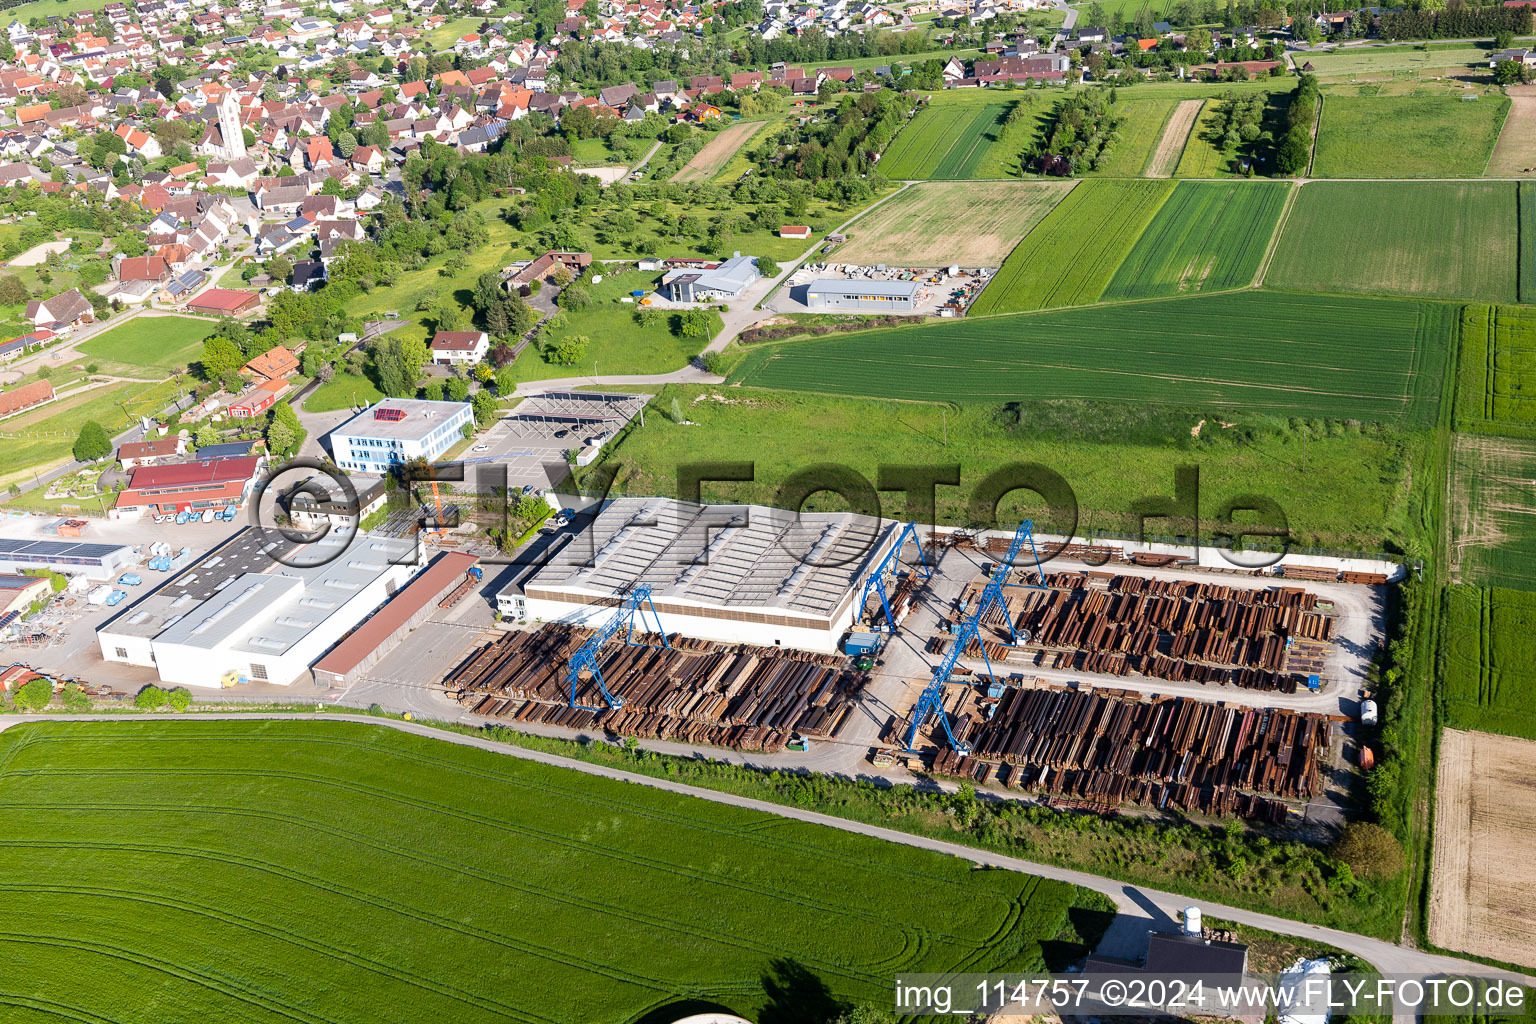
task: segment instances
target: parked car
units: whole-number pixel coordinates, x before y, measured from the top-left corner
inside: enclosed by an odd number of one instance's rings
[[[483,443],[473,447],[472,452],[483,452],[489,450],[490,445]]]

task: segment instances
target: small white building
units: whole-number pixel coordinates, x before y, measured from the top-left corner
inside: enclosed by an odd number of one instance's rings
[[[340,469],[383,476],[400,464],[418,458],[434,460],[463,438],[465,427],[473,424],[472,407],[467,403],[389,398],[383,400],[344,423],[327,435],[334,462]]]
[[[637,584],[647,583],[663,630],[697,638],[832,653],[856,616],[855,604],[867,572],[895,540],[893,524],[853,513],[797,513],[757,505],[699,505],[666,498],[626,497],[608,501],[586,532],[557,552],[533,576],[498,593],[498,607],[505,618],[597,624],[610,615],[615,604]]]
[[[739,297],[759,276],[755,257],[743,256],[739,253],[715,266],[707,266],[697,269],[680,269],[669,272],[662,280],[659,290],[666,299],[678,302],[701,302],[725,300]]]
[[[489,352],[489,335],[482,331],[438,331],[430,342],[432,362],[437,365],[475,365],[483,361]]]

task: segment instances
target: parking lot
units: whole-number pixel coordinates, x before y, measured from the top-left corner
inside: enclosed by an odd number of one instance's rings
[[[515,490],[529,485],[539,491],[556,489],[571,473],[565,452],[607,442],[644,408],[648,395],[588,392],[551,392],[530,396],[490,428],[462,458],[472,475],[476,465],[499,464],[507,467],[507,485]]]

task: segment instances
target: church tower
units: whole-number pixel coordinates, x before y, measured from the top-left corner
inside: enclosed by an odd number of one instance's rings
[[[225,159],[231,161],[247,155],[243,135],[243,129],[240,118],[240,107],[236,93],[232,90],[227,90],[220,101],[218,110],[220,131],[224,141]]]

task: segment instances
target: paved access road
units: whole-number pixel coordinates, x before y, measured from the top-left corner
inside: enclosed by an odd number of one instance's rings
[[[975,863],[1063,881],[1106,894],[1120,912],[1100,948],[1137,948],[1146,930],[1171,930],[1177,911],[1192,902],[1190,898],[1129,884],[1080,871],[1048,865],[812,811],[711,790],[471,736],[441,731],[420,723],[329,712],[309,721],[345,721],[378,726],[589,774],[833,828],[967,859]],[[1535,987],[1536,977],[1492,971],[1484,965],[1401,946],[1381,940],[1247,910],[1198,901],[1205,914],[1274,932],[1310,939],[1354,953],[1387,973],[1497,973]],[[105,722],[188,719],[201,720],[305,719],[294,714],[235,713],[197,713],[87,717],[64,715],[9,716],[0,719],[0,730],[37,720]]]

